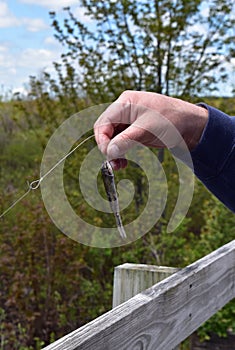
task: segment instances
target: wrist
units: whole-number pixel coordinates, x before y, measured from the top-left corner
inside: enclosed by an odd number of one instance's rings
[[[189,121],[190,119],[189,125],[188,136],[190,136],[186,138],[186,142],[190,151],[192,151],[198,144],[199,143],[202,136],[204,130],[208,121],[208,111],[205,105],[193,105],[193,107],[191,111]]]

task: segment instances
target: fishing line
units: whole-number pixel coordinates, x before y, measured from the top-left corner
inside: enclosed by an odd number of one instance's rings
[[[74,152],[87,141],[95,136],[94,134],[93,134],[81,142],[68,153],[62,158],[51,168],[42,176],[38,179],[35,180],[30,183],[28,183],[28,190],[20,197],[9,207],[0,215],[0,219],[4,216],[17,204],[22,200],[33,190],[35,190],[39,188],[42,181],[50,174],[55,170],[57,166],[58,166],[65,160]]]

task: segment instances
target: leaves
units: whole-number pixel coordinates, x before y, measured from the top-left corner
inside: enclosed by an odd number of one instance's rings
[[[189,96],[215,89],[216,84],[221,80],[218,70],[214,76],[213,71],[224,63],[232,53],[233,47],[231,38],[233,34],[231,30],[234,24],[232,13],[234,9],[234,3],[230,0],[207,2],[208,12],[203,11],[206,1],[199,0],[171,2],[166,0],[158,1],[144,1],[138,2],[125,0],[118,2],[84,1],[82,3],[87,15],[93,21],[89,28],[75,18],[70,10],[65,11],[67,16],[62,23],[57,21],[52,23],[56,36],[61,43],[67,47],[67,57],[71,57],[75,65],[78,63],[84,74],[81,82],[83,88],[94,103],[115,99],[121,91],[128,89],[157,91],[168,95]]]

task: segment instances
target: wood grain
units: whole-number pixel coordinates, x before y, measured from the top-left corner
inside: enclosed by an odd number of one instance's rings
[[[125,302],[91,322],[69,334],[43,349],[45,350],[142,350],[171,350],[186,338],[218,310],[235,297],[235,240],[231,242],[192,264]]]
[[[179,270],[178,268],[150,265],[142,264],[138,264],[126,263],[115,267],[114,273],[113,299],[113,308],[128,300],[134,296],[139,293],[170,276]],[[171,350],[179,350],[178,346]]]
[[[141,264],[126,263],[115,267],[114,274],[113,299],[113,308],[128,300],[137,294],[141,292],[166,278],[179,270],[179,269],[171,267],[160,266]]]

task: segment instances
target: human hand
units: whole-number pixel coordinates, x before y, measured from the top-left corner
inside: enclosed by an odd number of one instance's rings
[[[124,157],[125,153],[132,147],[134,143],[138,142],[146,146],[161,148],[165,147],[170,148],[180,147],[184,141],[190,151],[197,145],[207,121],[208,113],[206,109],[184,101],[159,94],[150,92],[130,91],[126,91],[121,94],[119,98],[106,109],[98,119],[94,125],[94,129],[96,141],[99,148],[109,159],[113,159],[114,168],[118,169],[126,166],[127,162]]]

